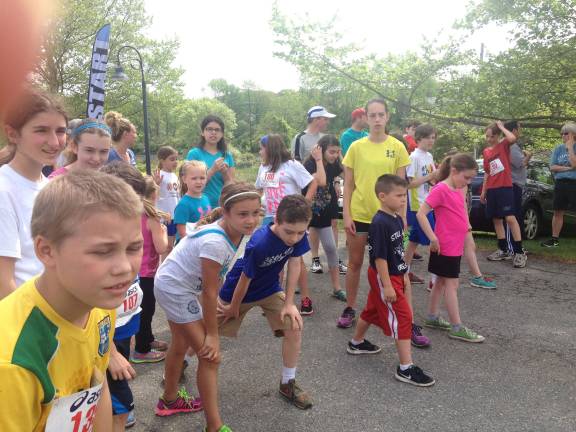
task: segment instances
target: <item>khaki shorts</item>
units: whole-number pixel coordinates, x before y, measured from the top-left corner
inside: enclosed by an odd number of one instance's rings
[[[237,319],[232,319],[223,324],[224,316],[217,315],[219,332],[220,336],[232,337],[236,337],[242,322],[247,313],[254,307],[260,307],[267,319],[270,327],[277,337],[283,336],[282,330],[291,330],[291,321],[289,317],[285,318],[283,323],[280,318],[280,313],[285,303],[285,293],[282,291],[255,302],[247,303],[242,303],[240,307],[239,316]]]

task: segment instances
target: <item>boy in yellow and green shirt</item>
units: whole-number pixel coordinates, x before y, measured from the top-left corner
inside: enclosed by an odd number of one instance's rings
[[[112,430],[111,403],[105,377],[113,337],[115,316],[113,310],[121,303],[140,266],[142,243],[140,220],[143,209],[140,198],[121,180],[104,173],[76,171],[55,179],[42,190],[36,199],[31,224],[36,254],[45,267],[43,274],[28,281],[0,302],[0,323],[4,337],[0,349],[0,428],[1,432],[54,430],[63,431],[90,430],[91,424],[96,432]]]

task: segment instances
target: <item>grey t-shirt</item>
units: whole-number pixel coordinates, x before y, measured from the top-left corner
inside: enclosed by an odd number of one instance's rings
[[[301,161],[302,163],[307,159],[310,154],[312,149],[317,143],[325,134],[321,133],[313,134],[307,132],[300,137],[299,155],[295,155],[296,139],[299,134],[294,137],[291,143],[291,153],[293,157],[297,160]]]
[[[524,163],[524,154],[521,148],[518,143],[514,143],[510,148],[510,159],[512,180],[513,184],[523,187],[526,183],[527,179],[527,169]]]

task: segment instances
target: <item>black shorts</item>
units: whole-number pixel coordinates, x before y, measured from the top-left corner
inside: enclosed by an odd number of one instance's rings
[[[428,271],[433,274],[439,277],[450,278],[458,278],[460,272],[461,256],[448,256],[440,255],[435,252],[431,252],[430,255],[428,267]]]
[[[354,220],[354,223],[357,235],[358,234],[368,234],[369,232],[370,223],[366,223],[357,221]]]
[[[553,208],[555,210],[576,210],[576,180],[564,179],[560,179],[556,181],[554,189]]]
[[[511,215],[515,215],[515,205],[513,187],[500,187],[502,188],[488,189],[486,193],[486,215],[488,219],[503,218]]]
[[[107,379],[112,401],[112,407],[113,415],[127,414],[134,409],[134,402],[132,393],[127,380],[114,380],[107,370]],[[129,361],[130,353],[130,338],[119,340],[115,340],[114,343],[118,352]]]

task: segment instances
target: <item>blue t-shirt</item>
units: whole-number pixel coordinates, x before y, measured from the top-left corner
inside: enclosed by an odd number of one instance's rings
[[[563,166],[570,167],[571,165],[569,158],[568,151],[565,144],[559,144],[553,151],[550,162],[550,165],[558,165]],[[558,180],[563,179],[567,179],[576,180],[576,167],[568,171],[560,172],[553,173],[555,179]],[[574,150],[576,153],[576,144],[574,144]]]
[[[244,256],[238,259],[226,277],[219,294],[220,298],[226,302],[231,302],[237,283],[242,273],[251,279],[247,292],[242,303],[256,302],[282,290],[279,279],[279,275],[288,259],[292,257],[299,257],[310,250],[307,234],[297,243],[293,246],[286,245],[271,229],[272,224],[262,227],[255,231],[246,246]]]
[[[184,195],[178,203],[175,209],[173,223],[178,224],[195,223],[202,217],[212,210],[208,197],[203,194],[200,198]],[[176,238],[179,238],[178,233]]]
[[[219,199],[224,183],[224,181],[221,173],[217,172],[211,177],[206,186],[204,192],[208,197],[210,204],[213,208],[219,207]],[[197,160],[205,162],[209,170],[212,167],[215,161],[219,158],[223,157],[222,152],[218,151],[217,153],[212,154],[199,147],[197,147],[190,150],[187,156],[187,160]],[[235,166],[233,158],[231,154],[227,151],[224,161],[230,168]]]
[[[124,162],[126,162],[117,152],[114,148],[110,148],[108,159],[107,163],[117,160]],[[136,158],[134,153],[131,149],[127,149],[127,153],[129,157],[129,163],[131,166],[135,167],[137,166],[136,162]]]
[[[357,131],[351,128],[350,128],[343,132],[340,138],[341,149],[342,151],[342,155],[345,156],[348,150],[352,143],[369,135],[365,130]]]

